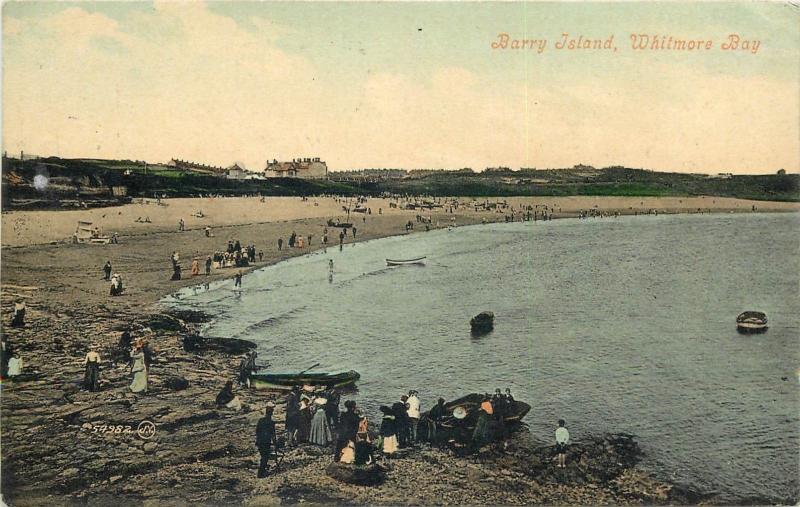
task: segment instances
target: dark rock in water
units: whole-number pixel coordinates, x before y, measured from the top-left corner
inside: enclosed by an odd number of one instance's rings
[[[189,381],[183,377],[177,376],[170,376],[165,380],[164,384],[169,390],[177,391],[186,389],[189,385]]]
[[[184,323],[179,319],[167,314],[157,314],[149,316],[148,325],[153,331],[182,331],[185,327]]]
[[[375,464],[363,466],[356,466],[356,465],[333,462],[326,468],[326,474],[331,477],[341,482],[349,484],[364,486],[375,486],[381,484],[385,479],[385,470],[379,465]]]
[[[256,348],[256,344],[250,341],[231,338],[209,337],[205,337],[198,335],[189,335],[184,337],[183,342],[184,349],[188,352],[194,352],[206,350],[211,350],[233,355],[240,355]]]
[[[484,311],[474,317],[470,320],[471,332],[472,336],[475,337],[488,333],[493,330],[494,318],[493,312],[489,311]]]
[[[202,323],[209,322],[213,319],[209,315],[202,311],[192,310],[187,309],[187,310],[172,309],[167,312],[167,314],[180,320],[186,323]]]
[[[636,465],[641,460],[642,452],[632,435],[624,434],[606,434],[598,437],[590,437],[587,441],[573,443],[568,446],[566,459],[567,468],[562,469],[555,467],[555,458],[556,454],[554,446],[539,447],[523,453],[528,455],[517,461],[528,464],[519,471],[541,482],[560,483],[564,484],[607,483],[618,477],[626,470]]]

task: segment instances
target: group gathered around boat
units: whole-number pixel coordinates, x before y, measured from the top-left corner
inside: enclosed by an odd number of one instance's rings
[[[328,447],[332,450],[332,462],[344,465],[373,466],[381,459],[387,459],[424,443],[437,448],[447,448],[465,454],[478,452],[482,447],[496,441],[506,441],[513,429],[530,410],[529,404],[515,400],[508,388],[503,392],[498,388],[494,395],[474,393],[447,403],[441,397],[429,411],[423,411],[418,391],[410,390],[393,403],[379,406],[381,421],[373,425],[354,400],[344,401],[344,412],[339,409],[343,390],[334,386],[315,391],[313,386],[293,385],[285,397],[286,411],[283,435],[279,436],[272,418],[274,403],[268,403],[263,417],[256,428],[256,445],[262,457],[257,477],[267,477],[270,460],[277,461],[284,447],[288,448],[305,445]],[[228,405],[234,398],[229,382],[218,397],[218,407],[237,408]],[[556,438],[562,443],[558,450],[565,450],[569,439],[564,440],[563,430]]]

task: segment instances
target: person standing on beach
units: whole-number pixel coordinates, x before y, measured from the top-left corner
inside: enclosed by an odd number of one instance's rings
[[[139,339],[135,344],[133,349],[131,352],[131,358],[133,362],[132,370],[133,380],[130,386],[130,390],[135,393],[143,392],[147,392],[147,370],[145,366],[145,356],[142,350],[142,343]]]
[[[112,266],[109,259],[109,261],[107,261],[103,268],[104,276],[104,280],[109,281],[110,281],[110,278],[112,270]]]
[[[569,432],[565,426],[565,422],[563,419],[559,419],[557,428],[555,431],[557,462],[557,468],[565,468],[566,454],[570,439],[570,435]]]
[[[309,440],[310,443],[324,447],[328,445],[333,439],[332,434],[325,409],[325,405],[328,401],[323,398],[316,398],[315,403],[317,406],[312,418],[310,429]]]
[[[259,469],[257,474],[257,478],[265,478],[268,474],[268,462],[271,449],[274,445],[277,450],[277,442],[275,424],[272,417],[274,406],[270,401],[265,408],[264,417],[260,418],[257,424],[256,431],[256,439],[255,443],[260,455],[260,460]]]
[[[205,272],[206,276],[210,275],[212,264],[212,260],[211,256],[207,256],[207,258],[205,261]]]
[[[91,349],[87,354],[84,361],[85,369],[84,388],[89,391],[94,392],[99,391],[100,357],[96,351],[97,345],[92,345]]]
[[[279,237],[277,242],[279,251],[283,250],[282,249],[283,243],[283,239]]]
[[[288,242],[288,246],[291,248],[294,248],[296,239],[297,237],[296,233],[293,231],[289,238]]]
[[[300,391],[299,386],[293,386],[286,399],[286,415],[285,424],[286,442],[288,446],[293,446],[296,442],[296,435],[299,423],[300,409],[300,400],[299,402]]]
[[[183,219],[184,218],[180,218],[179,223],[179,231],[185,231],[185,223]]]
[[[417,433],[420,416],[420,401],[415,390],[410,390],[408,398],[406,402],[407,406],[407,413],[409,420],[410,443],[413,445],[417,442]]]
[[[242,282],[242,272],[240,271],[234,276],[235,287],[241,288]]]
[[[437,432],[440,423],[446,414],[445,402],[444,398],[439,398],[436,405],[430,410],[428,417],[428,439],[431,445],[439,444],[439,438],[437,436]]]
[[[352,234],[354,239],[355,239],[357,231],[357,229],[358,228],[354,227],[352,229]]]
[[[390,407],[385,406],[381,406],[379,410],[383,413],[383,417],[380,428],[380,434],[382,438],[383,453],[388,456],[392,455],[398,450],[397,427],[394,412]]]
[[[196,258],[192,260],[191,271],[191,275],[192,277],[197,276],[200,274],[199,262]]]
[[[15,302],[13,314],[11,323],[11,327],[24,327],[25,323],[24,321],[26,312],[26,306],[23,300],[20,299]]]

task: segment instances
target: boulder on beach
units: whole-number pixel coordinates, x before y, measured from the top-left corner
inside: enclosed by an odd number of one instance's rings
[[[183,344],[184,350],[188,352],[209,351],[216,351],[232,355],[241,355],[255,349],[257,345],[251,341],[232,338],[206,337],[194,334],[183,337]]]
[[[189,382],[186,378],[179,376],[169,376],[164,382],[164,386],[169,389],[175,391],[183,390],[189,387]]]
[[[337,462],[333,462],[326,468],[326,474],[331,477],[341,482],[354,485],[367,486],[375,486],[381,484],[385,479],[385,470],[380,465],[374,464],[362,466]]]

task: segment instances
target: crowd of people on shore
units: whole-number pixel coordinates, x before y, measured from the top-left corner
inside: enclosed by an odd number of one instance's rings
[[[418,391],[411,390],[392,405],[380,405],[381,419],[376,431],[370,426],[368,417],[358,408],[354,400],[344,401],[344,412],[339,412],[340,394],[335,388],[313,393],[295,386],[286,397],[286,415],[283,438],[279,437],[272,417],[274,405],[269,403],[256,431],[256,446],[262,455],[257,477],[266,477],[269,460],[274,459],[282,446],[313,445],[332,448],[334,462],[361,466],[375,463],[377,454],[390,459],[402,449],[416,447],[422,442],[427,442],[433,447],[442,447],[452,444],[464,434],[457,431],[460,422],[468,416],[464,405],[447,406],[442,397],[427,413],[423,413]],[[493,395],[487,393],[480,398],[480,405],[466,429],[471,431],[466,440],[456,443],[474,453],[483,446],[495,440],[502,440],[505,446],[510,433],[505,424],[505,417],[510,415],[515,399],[507,387],[504,394],[498,388]],[[559,419],[554,448],[557,466],[565,466],[569,434],[564,421]],[[232,392],[221,400],[227,402],[232,399]]]

